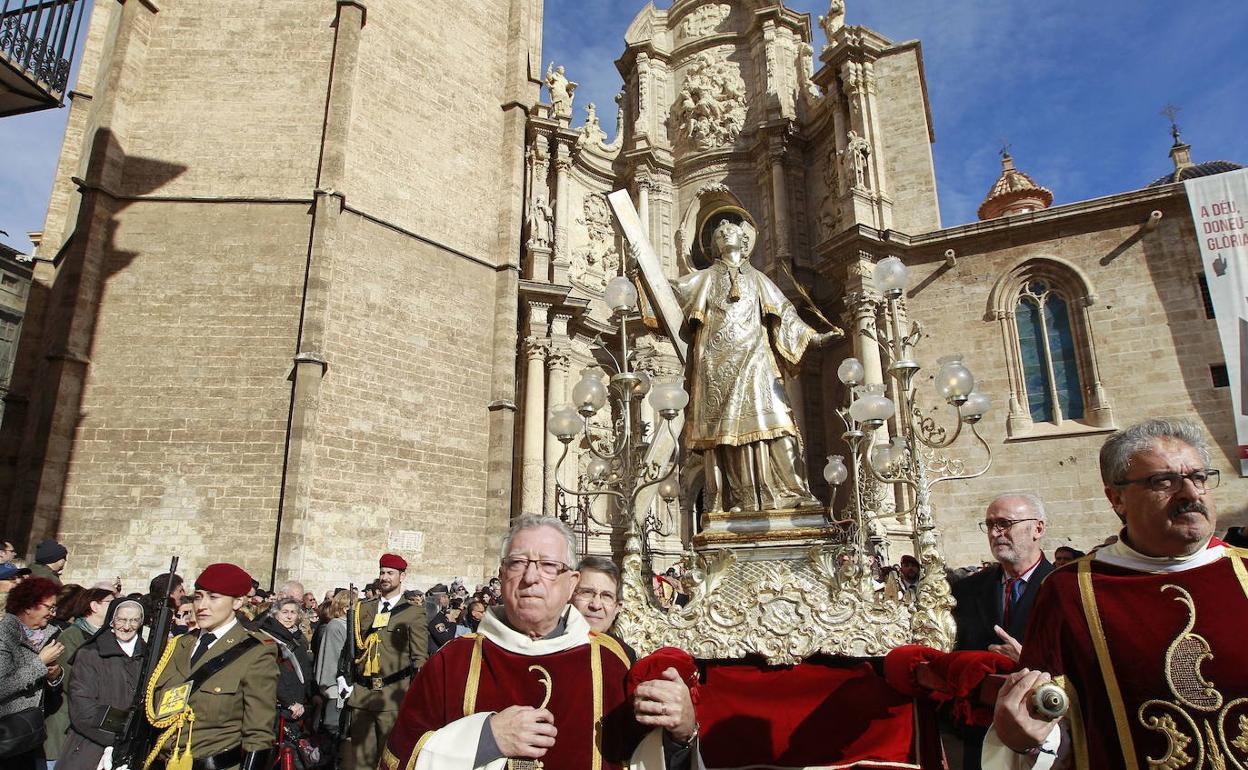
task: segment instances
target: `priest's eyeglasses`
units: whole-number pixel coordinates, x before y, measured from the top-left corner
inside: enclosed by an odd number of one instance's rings
[[[1203,493],[1218,486],[1220,481],[1220,472],[1216,469],[1205,468],[1192,471],[1185,474],[1173,472],[1154,474],[1141,479],[1133,479],[1114,482],[1114,486],[1121,487],[1133,484],[1143,484],[1153,491],[1167,493],[1177,492],[1185,479],[1191,481],[1197,492]]]
[[[1008,519],[996,519],[983,521],[979,523],[979,527],[980,531],[985,533],[998,532],[1007,532],[1015,526],[1026,521],[1038,521],[1038,518],[1025,518],[1016,520]]]
[[[559,561],[549,560],[530,559],[523,557],[508,557],[502,561],[505,572],[510,575],[517,576],[526,573],[530,564],[535,565],[540,575],[545,578],[552,579],[572,570],[573,568]]]

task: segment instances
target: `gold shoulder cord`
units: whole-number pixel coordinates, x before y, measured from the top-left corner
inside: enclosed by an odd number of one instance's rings
[[[354,629],[359,655],[354,659],[354,663],[360,667],[359,676],[364,677],[376,676],[381,671],[380,660],[380,651],[381,641],[379,633],[370,634],[366,640],[362,636],[362,632],[359,608],[357,604],[354,616]]]
[[[1081,602],[1111,707],[1126,767],[1134,768],[1138,765],[1121,690],[1116,677],[1096,602],[1091,571],[1093,558],[1080,559],[1078,566],[1078,579]]]
[[[175,739],[170,758],[166,765],[166,770],[190,770],[192,766],[191,746],[193,737],[193,725],[195,717],[188,700],[183,709],[165,718],[159,718],[155,710],[155,693],[156,685],[176,650],[176,646],[183,635],[178,635],[168,643],[149,680],[145,696],[145,709],[147,718],[154,728],[163,730],[143,764],[143,770],[148,770],[170,739]],[[181,729],[187,726],[187,740],[180,753],[181,737]]]

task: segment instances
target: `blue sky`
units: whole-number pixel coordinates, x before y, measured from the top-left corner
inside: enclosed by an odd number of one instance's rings
[[[1182,4],[1157,0],[1051,0],[1041,3],[1009,0],[846,0],[848,23],[866,25],[895,41],[921,39],[936,137],[934,153],[944,225],[974,221],[976,208],[998,173],[1000,139],[1008,138],[1017,165],[1055,193],[1055,205],[1141,187],[1170,169],[1168,123],[1159,113],[1167,102],[1180,106],[1179,124],[1197,162],[1224,158],[1248,165],[1248,4],[1242,0],[1191,0]],[[634,0],[545,0],[544,60],[565,64],[569,76],[580,83],[575,99],[577,125],[584,120],[584,104],[596,101],[605,130],[614,133],[614,96],[621,84],[613,62],[622,53],[624,31],[644,3]],[[0,208],[0,240],[27,251],[26,231],[41,229],[67,109],[0,119]],[[788,0],[787,7],[816,16],[826,11],[827,0]],[[822,32],[815,27],[816,49],[823,45]]]
[[[1197,162],[1221,158],[1248,165],[1248,4],[1242,0],[1192,0],[1182,4],[1157,0],[846,0],[847,23],[868,26],[894,41],[921,40],[936,140],[933,149],[944,226],[975,221],[975,210],[1000,172],[1000,140],[1007,137],[1017,166],[1054,191],[1056,205],[1139,188],[1171,169],[1169,123],[1159,112],[1169,102],[1182,108],[1177,120]],[[575,125],[584,121],[584,104],[595,101],[605,130],[614,133],[614,96],[621,82],[612,62],[622,53],[624,32],[644,3],[633,0],[546,0],[544,59],[566,65],[568,76],[577,82]],[[827,10],[828,0],[785,0],[786,7],[810,14],[817,52],[826,40],[814,21]]]

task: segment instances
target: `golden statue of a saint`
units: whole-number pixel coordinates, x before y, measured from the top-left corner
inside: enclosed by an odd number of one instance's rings
[[[704,215],[698,230],[702,253],[714,259],[711,265],[678,278],[671,283],[684,315],[683,333],[689,341],[688,376],[691,390],[682,443],[686,450],[702,452],[707,511],[753,511],[821,507],[809,488],[802,445],[784,385],[786,368],[796,369],[809,345],[821,345],[842,335],[840,330],[820,333],[806,324],[776,284],[748,262],[758,233],[747,211],[735,206],[721,206]]]

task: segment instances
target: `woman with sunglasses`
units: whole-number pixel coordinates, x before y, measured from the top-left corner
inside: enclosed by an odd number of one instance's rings
[[[55,616],[58,585],[49,579],[31,577],[10,590],[6,602],[6,614],[0,617],[0,723],[3,727],[0,733],[7,739],[0,743],[0,765],[7,770],[33,770],[44,767],[42,742],[45,735],[43,704],[46,686],[60,684],[62,673],[57,661],[65,649],[63,645],[48,633],[48,623]]]
[[[115,716],[131,708],[139,683],[145,644],[139,632],[144,620],[143,607],[137,600],[127,599],[117,603],[103,629],[81,647],[75,656],[68,686],[70,729],[57,764],[58,770],[96,770],[106,752],[124,751],[125,747],[113,748],[118,734],[109,727],[118,727],[117,722],[105,719],[111,710]]]

